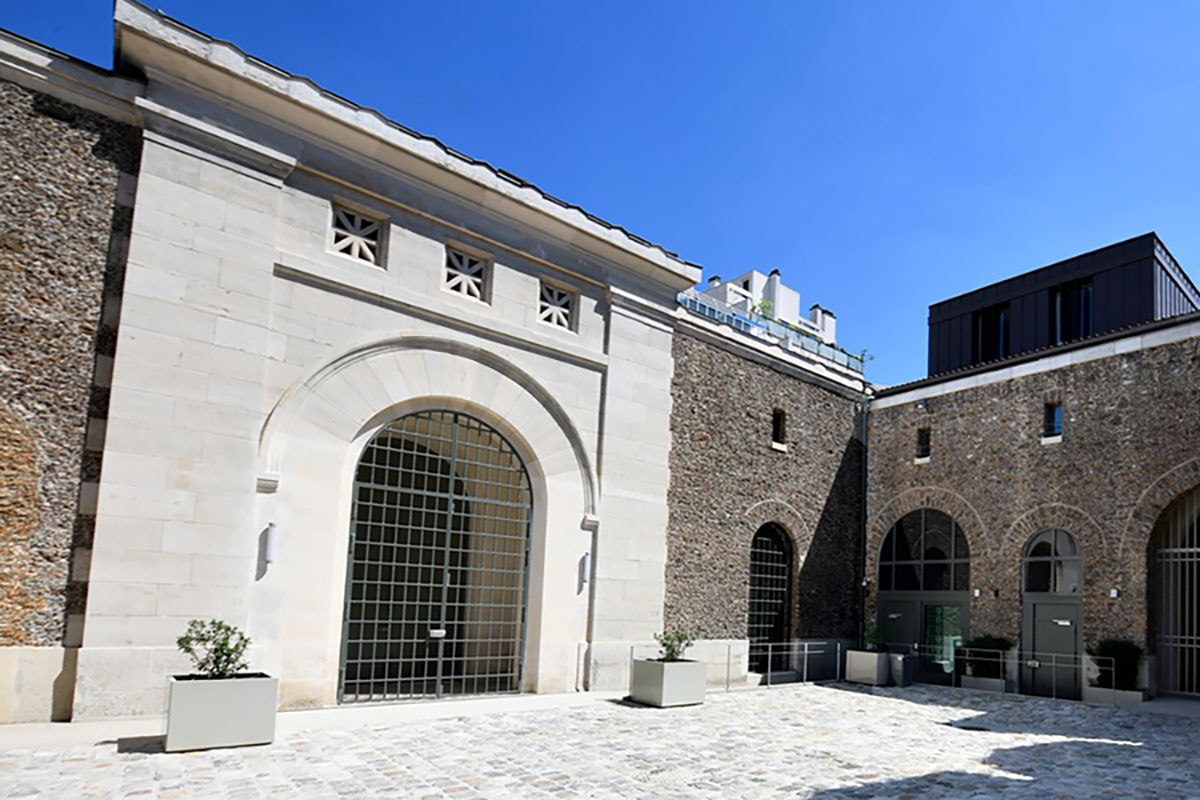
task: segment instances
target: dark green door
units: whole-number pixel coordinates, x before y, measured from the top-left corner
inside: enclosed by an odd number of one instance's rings
[[[1077,602],[1043,601],[1027,598],[1023,612],[1022,680],[1025,693],[1043,696],[1078,700],[1081,695],[1080,620],[1081,605]]]
[[[908,649],[919,641],[920,633],[920,601],[908,599],[880,599],[879,628],[886,637],[891,649]]]

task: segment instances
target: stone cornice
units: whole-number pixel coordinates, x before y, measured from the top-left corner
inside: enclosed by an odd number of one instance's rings
[[[116,75],[0,29],[0,78],[129,124],[139,123],[133,102],[144,93],[144,83]]]
[[[118,0],[115,11],[118,51],[124,61],[164,79],[204,87],[225,99],[229,105],[251,109],[281,125],[330,141],[344,141],[369,156],[397,165],[416,177],[545,232],[662,284],[682,290],[700,279],[699,267],[679,259],[665,250],[555,198],[508,173],[472,159],[388,120],[376,111],[356,105],[315,85],[307,79],[285,72],[245,54],[234,45],[211,38],[131,0]]]

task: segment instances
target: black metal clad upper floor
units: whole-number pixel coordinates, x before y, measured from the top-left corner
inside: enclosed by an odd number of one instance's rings
[[[1200,310],[1200,293],[1186,276],[1154,232],[1052,264],[930,306],[928,368],[931,376],[1159,319]]]

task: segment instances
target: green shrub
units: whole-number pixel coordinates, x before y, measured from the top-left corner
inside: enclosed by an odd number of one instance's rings
[[[665,662],[676,662],[682,660],[683,654],[694,642],[699,634],[679,629],[678,630],[656,634],[654,637],[661,647],[661,660]]]
[[[1112,659],[1096,663],[1100,670],[1094,685],[1104,688],[1114,688],[1118,690],[1136,690],[1140,664],[1143,653],[1142,649],[1132,641],[1117,639],[1103,639],[1087,650],[1088,654],[1098,659]],[[1115,688],[1113,682],[1115,672]]]
[[[209,678],[229,678],[248,667],[243,655],[250,643],[250,639],[234,626],[219,620],[204,621],[195,618],[189,622],[186,632],[177,638],[177,647],[191,658],[195,670]]]
[[[864,644],[867,650],[872,651],[885,651],[889,643],[886,635],[880,629],[870,624],[866,629],[864,635]]]
[[[963,646],[966,651],[966,660],[973,676],[983,678],[1004,678],[1004,656],[1013,644],[1004,637],[989,635],[981,635],[966,641]],[[999,654],[985,651],[1001,651]]]

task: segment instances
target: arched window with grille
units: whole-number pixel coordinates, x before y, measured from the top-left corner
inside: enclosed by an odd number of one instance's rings
[[[759,528],[752,541],[750,555],[748,632],[751,672],[768,672],[787,668],[785,648],[772,646],[790,641],[791,636],[792,575],[794,566],[792,545],[789,536],[779,525],[769,523]]]
[[[949,514],[932,507],[911,511],[895,522],[884,538],[879,554],[878,571],[878,628],[888,640],[890,648],[919,653],[917,679],[927,682],[950,683],[954,672],[955,653],[966,635],[969,611],[970,551],[964,531]]]

